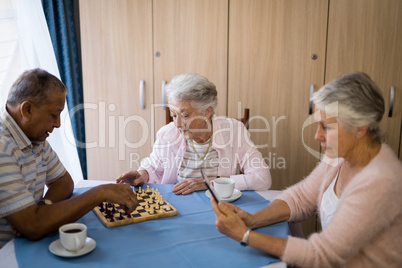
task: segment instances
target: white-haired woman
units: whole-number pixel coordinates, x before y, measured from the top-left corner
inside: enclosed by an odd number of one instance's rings
[[[316,108],[315,116],[318,126],[315,139],[319,141],[325,153],[324,158],[307,178],[286,190],[265,208],[252,214],[246,212],[231,204],[221,202],[217,204],[211,199],[217,220],[217,227],[219,231],[238,241],[245,239],[244,243],[278,257],[287,263],[299,267],[402,267],[402,196],[400,192],[402,188],[402,165],[389,146],[382,143],[382,137],[379,125],[384,112],[384,102],[380,92],[372,80],[365,73],[352,73],[336,79],[320,89],[313,97]],[[323,230],[305,239],[292,237],[280,238],[258,233],[250,230],[263,226],[286,220],[293,221],[302,221],[318,211]]]
[[[229,177],[234,180],[236,189],[241,190],[265,190],[270,188],[271,180],[269,169],[260,153],[255,147],[245,126],[239,120],[214,116],[214,112],[217,105],[217,91],[215,85],[206,78],[197,74],[182,74],[174,77],[166,87],[166,92],[173,122],[161,128],[157,134],[157,139],[150,156],[142,161],[139,170],[130,171],[122,175],[117,179],[117,183],[129,183],[134,186],[149,182],[154,182],[166,184],[175,184],[172,191],[178,194],[188,194],[192,192],[206,189],[201,176],[200,170],[202,167],[207,176],[212,179],[219,177]],[[238,165],[243,174],[237,174]]]

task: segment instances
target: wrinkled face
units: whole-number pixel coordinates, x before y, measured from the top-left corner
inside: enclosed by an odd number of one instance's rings
[[[45,104],[38,106],[32,103],[30,103],[29,115],[28,119],[24,122],[23,131],[31,141],[45,141],[45,140],[53,130],[55,128],[59,128],[61,124],[60,121],[60,114],[64,107],[66,97],[65,93],[56,92],[51,94]]]
[[[337,117],[332,117],[328,115],[323,111],[317,110],[314,115],[314,117],[318,124],[317,129],[315,136],[315,139],[321,143],[321,147],[327,157],[334,158],[340,157],[347,158],[351,153],[357,140],[356,135],[348,130],[339,123]]]
[[[209,118],[210,114],[207,112],[203,112],[199,109],[195,108],[191,105],[191,101],[183,100],[178,102],[170,101],[170,107],[171,115],[173,119],[175,125],[181,132],[185,139],[198,139],[199,135],[207,131],[212,127],[205,120]]]

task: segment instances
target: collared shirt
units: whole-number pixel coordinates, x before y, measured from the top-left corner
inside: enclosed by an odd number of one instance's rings
[[[218,176],[232,178],[235,182],[235,188],[241,191],[246,190],[266,190],[270,188],[271,184],[271,178],[269,168],[261,154],[250,139],[250,134],[243,123],[235,119],[213,116],[213,140],[210,150],[215,150],[218,154]],[[177,183],[178,170],[180,167],[185,155],[187,146],[187,141],[180,132],[180,130],[171,122],[160,129],[157,134],[157,138],[152,151],[149,157],[143,159],[139,170],[146,170],[149,175],[149,182],[155,182],[165,184],[173,184]]]
[[[5,218],[5,217],[28,207],[38,202],[42,198],[45,184],[50,184],[64,175],[66,171],[60,160],[47,141],[41,142],[31,142],[3,106],[0,111],[0,248],[13,237],[11,226]]]

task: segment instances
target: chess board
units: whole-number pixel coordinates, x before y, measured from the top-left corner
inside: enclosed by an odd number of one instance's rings
[[[139,204],[134,212],[127,214],[118,204],[114,204],[103,202],[94,208],[93,211],[105,227],[113,227],[131,224],[173,216],[177,215],[177,210],[160,195],[158,191],[148,186],[146,189],[133,190],[137,197]]]

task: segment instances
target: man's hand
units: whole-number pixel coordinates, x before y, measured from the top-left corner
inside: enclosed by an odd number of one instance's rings
[[[105,184],[107,185],[102,185],[97,187],[103,187],[104,193],[104,201],[112,203],[117,203],[128,213],[130,213],[135,210],[139,203],[136,196],[130,186],[126,184]]]

